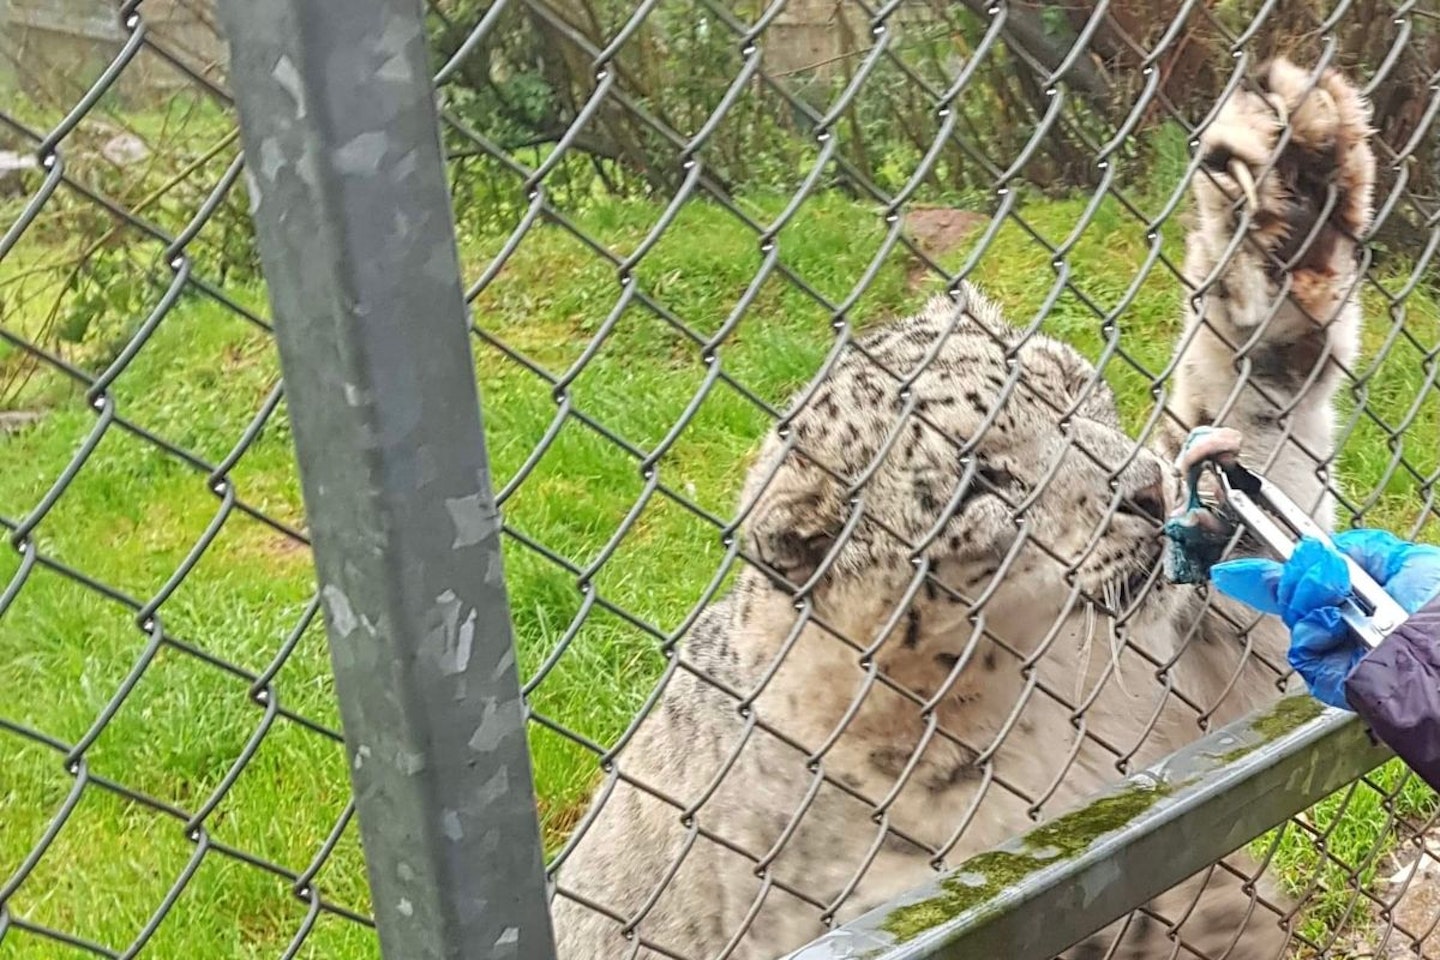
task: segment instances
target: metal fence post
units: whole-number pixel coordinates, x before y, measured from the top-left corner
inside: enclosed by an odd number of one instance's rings
[[[554,956],[530,766],[499,544],[500,524],[492,497],[420,0],[226,0],[219,5],[231,48],[231,81],[239,107],[254,217],[275,321],[381,946],[386,958],[546,958]]]

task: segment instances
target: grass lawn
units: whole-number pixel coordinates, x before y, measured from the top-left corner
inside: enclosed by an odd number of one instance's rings
[[[621,735],[661,668],[660,638],[676,630],[714,581],[726,552],[714,518],[728,519],[748,458],[786,397],[810,378],[832,342],[831,313],[777,271],[750,290],[764,259],[754,233],[722,208],[691,203],[635,269],[636,284],[704,340],[720,330],[743,297],[755,299],[718,351],[722,370],[746,391],[712,378],[697,342],[636,304],[606,322],[624,290],[614,268],[557,226],[537,226],[475,304],[477,365],[496,480],[507,486],[557,417],[553,380],[564,376],[573,406],[595,427],[570,418],[505,503],[509,589],[524,671],[531,677],[563,640],[568,646],[531,695],[536,712],[603,746]],[[207,802],[268,715],[249,695],[250,677],[265,672],[303,616],[313,587],[308,550],[281,529],[236,510],[160,610],[166,631],[196,651],[164,646],[85,756],[88,771],[192,812]],[[1143,425],[1180,320],[1180,289],[1139,222],[1113,200],[1100,204],[1077,237],[1087,201],[1031,201],[992,232],[975,275],[1023,325],[1044,315],[1040,328],[1101,358],[1133,429]],[[71,744],[83,737],[147,644],[129,606],[40,566],[0,623],[0,882],[24,860],[74,786],[60,752],[3,726],[5,721]],[[222,509],[204,472],[113,426],[34,534],[44,553],[144,604],[162,588]],[[1365,382],[1339,471],[1365,522],[1412,533],[1422,515],[1422,477],[1434,475],[1440,455],[1440,400],[1430,385],[1440,312],[1422,288],[1393,308],[1384,293],[1406,286],[1405,270],[1391,263],[1368,288]],[[135,937],[195,852],[180,820],[89,786],[50,851],[8,905],[12,915],[120,950]],[[186,295],[112,386],[119,414],[212,464],[223,460],[267,398],[278,376],[273,345],[263,331],[201,295]],[[210,840],[303,872],[344,811],[348,792],[340,744],[282,715],[205,822]],[[887,225],[873,209],[831,194],[810,199],[778,237],[779,263],[825,298],[842,301],[877,259],[876,272],[849,314],[857,325],[914,307],[939,282],[914,276],[914,262],[885,246]],[[303,924],[306,909],[281,878],[212,850],[150,943],[155,957],[276,957]],[[39,369],[9,393],[11,407],[41,412],[38,422],[1,437],[0,515],[15,523],[38,504],[98,422],[82,394],[52,370]],[[229,474],[238,498],[284,527],[304,524],[283,404]],[[537,725],[531,736],[544,824],[552,848],[573,822],[598,771],[593,753]],[[332,730],[337,726],[322,631],[315,621],[281,665],[272,685],[284,709]],[[1411,817],[1431,807],[1429,792],[1408,784],[1392,802],[1363,787],[1328,840],[1329,855],[1357,864],[1380,843],[1392,816]],[[28,335],[42,325],[57,273],[42,269],[55,252],[40,240],[24,242],[0,269],[0,301],[23,304],[3,316],[5,330]],[[645,239],[662,206],[600,201],[577,218],[584,230],[623,258]],[[364,913],[369,907],[353,823],[314,881],[330,903]],[[349,959],[378,955],[370,930],[325,913],[299,956]],[[1315,843],[1293,827],[1278,842],[1283,875],[1304,883],[1324,860]],[[84,953],[13,930],[0,945],[0,959],[82,957]],[[467,277],[477,277],[506,238],[489,235],[462,244]],[[1307,921],[1315,934],[1341,919],[1345,904],[1326,895]],[[1053,246],[1065,243],[1068,275],[1079,291],[1053,295]],[[582,606],[581,581],[630,618],[593,609],[570,634]],[[662,489],[648,494],[640,460],[668,439],[657,469]],[[773,219],[785,200],[758,196],[742,204],[756,220]],[[1152,243],[1177,264],[1181,230],[1172,223]],[[26,370],[20,354],[0,347],[0,372]],[[1107,311],[1127,302],[1112,332],[1084,300]],[[15,577],[21,558],[0,553],[0,583]],[[263,293],[243,287],[230,293],[263,313]],[[1342,798],[1313,815],[1323,830]],[[695,403],[695,415],[676,438],[670,430]],[[941,257],[952,268],[969,256],[963,248]],[[545,546],[561,564],[525,546],[520,538]],[[71,354],[78,365],[97,370],[97,358]],[[239,667],[227,673],[197,652]]]

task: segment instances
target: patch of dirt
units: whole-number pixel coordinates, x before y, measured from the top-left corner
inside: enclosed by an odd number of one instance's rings
[[[21,410],[0,411],[0,435],[20,432],[40,421],[43,417],[42,412]]]
[[[596,783],[566,804],[556,804],[541,797],[536,800],[542,827],[544,848],[548,851],[558,849],[570,835],[589,808],[591,797],[601,778],[596,777]]]
[[[283,564],[309,562],[309,547],[302,542],[282,534],[269,533],[256,543],[255,548],[260,557],[272,562]]]
[[[269,361],[273,346],[264,337],[248,336],[245,339],[227,344],[223,349],[221,356],[221,366],[227,373]]]
[[[920,207],[906,211],[904,224],[906,232],[920,249],[933,260],[942,257],[962,247],[967,239],[990,219],[987,215],[972,211],[942,207]],[[909,290],[918,290],[927,278],[935,276],[924,264],[916,264],[906,276]]]
[[[1373,891],[1380,904],[1362,900],[1362,910],[1369,915],[1368,931],[1348,938],[1343,955],[1361,960],[1414,960],[1419,956],[1429,957],[1440,953],[1440,858],[1440,838],[1432,834],[1425,838],[1425,850],[1418,850],[1413,846],[1404,846],[1388,859],[1390,874],[1376,879]],[[1388,904],[1389,923],[1381,905]],[[1418,944],[1411,938],[1419,938]]]
[[[1427,838],[1427,849],[1399,868],[1382,886],[1381,898],[1394,903],[1390,911],[1397,929],[1391,931],[1388,941],[1376,949],[1375,957],[1385,959],[1405,957],[1428,956],[1440,949],[1440,932],[1434,931],[1440,916],[1440,860],[1436,859],[1435,841]],[[1421,937],[1417,952],[1410,936]]]

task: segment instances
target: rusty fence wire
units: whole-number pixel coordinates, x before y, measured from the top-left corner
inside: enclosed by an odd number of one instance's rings
[[[1303,697],[1278,700],[1289,672],[1274,627],[1234,612],[1196,614],[1176,639],[1145,611],[1178,602],[1149,546],[1113,590],[1086,580],[1113,527],[1151,531],[1169,503],[1142,447],[1164,448],[1185,417],[1251,416],[1303,463],[1299,494],[1329,492],[1337,520],[1434,541],[1440,440],[1434,252],[1440,241],[1440,16],[1424,4],[1396,2],[771,2],[536,0],[320,3],[95,2],[78,38],[36,1],[0,5],[0,515],[9,543],[0,596],[0,957],[393,956],[550,956],[528,907],[548,901],[562,957],[1048,956],[1117,919],[1066,957],[1440,957],[1440,805],[1427,787]],[[1355,248],[1363,333],[1335,376],[1331,448],[1312,443],[1305,411],[1328,403],[1314,355],[1239,347],[1198,374],[1233,386],[1209,409],[1185,408],[1186,307],[1249,295],[1225,286],[1235,224],[1267,227],[1228,170],[1244,146],[1216,105],[1276,91],[1264,64],[1277,56],[1344,75],[1373,108],[1373,223],[1326,233],[1356,189],[1334,165],[1345,130],[1316,147],[1302,108],[1283,105],[1274,162],[1307,213],[1305,237],[1268,269],[1260,338],[1306,290],[1293,277],[1319,236]],[[428,182],[432,118],[394,91],[434,93],[450,203]],[[889,336],[885,325],[948,293],[965,314]],[[431,562],[488,585],[440,602]],[[464,295],[473,357],[442,338]],[[1215,272],[1186,270],[1187,236],[1214,253]],[[1054,374],[1050,343],[1070,344],[1088,363]],[[499,763],[524,728],[530,771]],[[1205,189],[1230,193],[1220,222],[1198,207]],[[440,489],[451,472],[481,475],[479,491]],[[477,384],[488,458],[470,433]],[[372,316],[427,335],[387,340]],[[305,377],[288,406],[280,368]],[[548,884],[526,866],[538,842]],[[967,280],[1009,317],[997,324]],[[491,494],[504,553],[492,555]]]

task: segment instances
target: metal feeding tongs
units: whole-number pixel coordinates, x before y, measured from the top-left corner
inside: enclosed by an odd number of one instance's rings
[[[1341,608],[1342,620],[1369,647],[1374,647],[1408,618],[1408,614],[1362,567],[1336,548],[1327,533],[1274,484],[1229,458],[1224,461],[1206,460],[1217,479],[1222,509],[1229,513],[1266,547],[1284,561],[1290,558],[1299,540],[1305,537],[1313,538],[1335,551],[1345,562],[1349,571],[1352,595]]]

